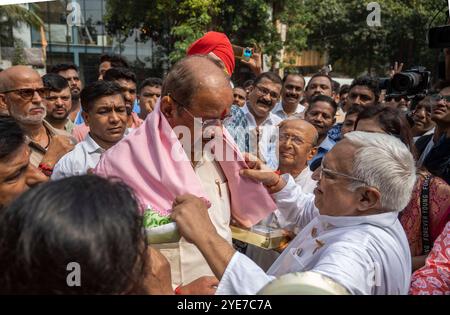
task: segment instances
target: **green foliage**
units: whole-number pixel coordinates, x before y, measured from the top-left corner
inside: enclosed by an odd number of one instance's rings
[[[34,27],[39,29],[39,27],[44,25],[42,20],[40,18],[36,13],[37,7],[35,4],[29,4],[31,10],[19,5],[4,5],[0,6],[0,43],[5,43],[10,45],[14,44],[14,40],[15,39],[11,38],[12,32],[12,27],[17,27],[24,23],[29,24]]]
[[[12,65],[25,65],[27,64],[24,53],[24,46],[23,42],[19,39],[15,39],[14,42],[14,52],[12,60]]]
[[[381,7],[381,27],[368,27],[366,19],[370,12],[367,8],[368,0],[320,0],[169,0],[155,0],[151,1],[133,0],[108,0],[107,5],[107,28],[112,35],[118,35],[124,40],[131,35],[135,28],[141,29],[141,41],[152,38],[165,54],[169,55],[171,62],[175,62],[184,56],[186,50],[191,43],[209,30],[222,31],[228,35],[232,43],[242,46],[256,45],[262,48],[263,53],[272,57],[272,62],[278,61],[278,52],[283,47],[289,52],[301,53],[304,49],[313,49],[327,52],[335,69],[353,76],[366,72],[383,75],[387,66],[397,60],[405,62],[407,66],[422,64],[430,68],[436,61],[437,52],[428,49],[426,43],[427,25],[437,11],[445,6],[447,0],[377,0]],[[277,19],[287,25],[286,42],[282,42],[276,26]],[[445,12],[436,19],[435,24],[444,24]]]

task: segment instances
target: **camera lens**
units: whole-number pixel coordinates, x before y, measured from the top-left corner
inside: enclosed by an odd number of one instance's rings
[[[421,82],[422,78],[420,74],[416,73],[408,72],[401,72],[403,73],[399,73],[395,74],[392,80],[392,86],[396,91],[403,92],[408,90],[413,89],[419,86]]]

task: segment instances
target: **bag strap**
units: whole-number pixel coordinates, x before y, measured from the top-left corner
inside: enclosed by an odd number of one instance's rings
[[[422,218],[421,222],[422,238],[422,246],[424,255],[428,254],[431,250],[431,243],[429,229],[429,209],[430,205],[429,198],[429,188],[432,177],[431,175],[427,175],[423,183],[422,190],[420,198],[421,214]]]

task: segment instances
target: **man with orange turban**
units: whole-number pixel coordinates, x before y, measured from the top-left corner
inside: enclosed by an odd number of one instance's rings
[[[232,46],[230,41],[226,35],[222,33],[212,31],[205,34],[205,35],[191,44],[187,51],[187,55],[201,54],[202,55],[208,55],[222,63],[224,69],[230,77],[233,72],[235,65],[235,58]]]

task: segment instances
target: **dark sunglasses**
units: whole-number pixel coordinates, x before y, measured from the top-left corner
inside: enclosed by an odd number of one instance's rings
[[[32,99],[36,91],[41,98],[44,98],[48,89],[44,88],[39,88],[35,89],[31,88],[24,88],[22,89],[18,89],[3,91],[0,93],[10,93],[14,92],[16,93],[22,98],[26,100]]]

